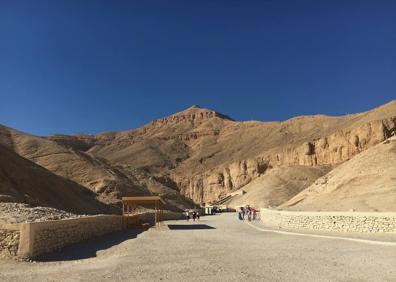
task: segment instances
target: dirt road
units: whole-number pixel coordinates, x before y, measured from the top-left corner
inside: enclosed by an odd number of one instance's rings
[[[34,263],[6,261],[0,262],[0,281],[172,281],[342,281],[396,281],[396,247],[375,245],[333,239],[292,236],[260,232],[249,226],[236,220],[234,215],[228,214],[219,216],[206,217],[202,219],[199,225],[182,221],[167,222],[168,226],[138,234],[133,232],[116,234],[70,248],[56,255],[45,258],[46,262],[38,262]]]

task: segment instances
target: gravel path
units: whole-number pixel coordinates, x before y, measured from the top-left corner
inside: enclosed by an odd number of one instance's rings
[[[260,232],[242,222],[237,221],[234,215],[227,214],[219,216],[204,217],[199,226],[181,221],[170,221],[166,227],[141,233],[115,234],[90,243],[71,248],[53,257],[46,257],[50,260],[64,259],[63,261],[28,263],[24,262],[0,261],[0,281],[7,281],[214,281],[396,281],[396,247],[372,245],[339,240],[296,236],[288,236],[272,233]]]

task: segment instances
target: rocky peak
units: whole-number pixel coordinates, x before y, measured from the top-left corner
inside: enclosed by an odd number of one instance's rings
[[[203,108],[198,105],[192,105],[192,106],[187,109],[187,110],[194,109],[201,109]]]
[[[209,109],[203,108],[197,105],[193,105],[185,110],[164,118],[155,120],[150,124],[156,126],[171,125],[188,122],[194,125],[198,125],[202,123],[211,119],[215,120],[216,119],[226,120],[229,121],[234,121],[230,117]]]

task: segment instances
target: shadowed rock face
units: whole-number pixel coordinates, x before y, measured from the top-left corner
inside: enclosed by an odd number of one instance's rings
[[[141,190],[121,189],[124,180],[127,188],[132,182],[138,187],[152,187],[165,193],[179,192],[197,203],[214,201],[242,187],[263,174],[271,167],[302,165],[307,166],[337,165],[350,159],[355,155],[383,141],[396,131],[396,100],[385,105],[365,113],[337,117],[321,116],[307,116],[299,117],[282,122],[237,122],[226,116],[210,110],[194,106],[184,111],[168,117],[156,120],[141,128],[129,131],[104,133],[96,135],[55,135],[39,139],[51,144],[50,148],[58,146],[56,150],[38,146],[36,142],[29,141],[27,145],[22,145],[18,138],[6,138],[6,133],[2,134],[3,143],[11,144],[18,153],[63,176],[68,177],[85,186],[109,198],[118,198],[126,192],[134,193]],[[76,156],[81,155],[91,160],[87,163],[94,163],[105,176],[95,176],[87,169],[86,161],[79,166],[85,172],[76,176],[70,162],[53,164],[57,153],[66,151]],[[43,153],[48,152],[52,157],[34,157],[43,148]]]
[[[117,210],[100,202],[96,198],[96,194],[88,190],[84,187],[74,182],[56,175],[44,168],[32,162],[21,157],[12,151],[0,145],[0,202],[22,202],[34,205],[50,206],[60,209],[77,213],[86,213],[91,214],[117,212]]]
[[[10,149],[12,149],[21,156],[32,161],[37,164],[60,176],[73,181],[99,194],[99,198],[106,203],[114,203],[117,198],[124,194],[143,195],[147,195],[148,191],[138,185],[137,181],[131,176],[125,174],[115,166],[108,164],[106,160],[99,159],[89,154],[63,146],[53,141],[40,137],[34,136],[5,127],[0,127],[0,143]]]

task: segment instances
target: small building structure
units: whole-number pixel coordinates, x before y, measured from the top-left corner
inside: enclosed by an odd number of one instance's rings
[[[212,215],[214,212],[214,207],[212,206],[206,206],[205,205],[204,210],[205,215]]]
[[[163,199],[159,196],[141,196],[137,197],[122,197],[123,224],[123,228],[126,229],[132,226],[141,226],[142,224],[141,219],[138,214],[134,212],[138,206],[154,209],[154,223],[156,227],[159,227],[163,216],[163,208],[165,207],[165,203]]]

